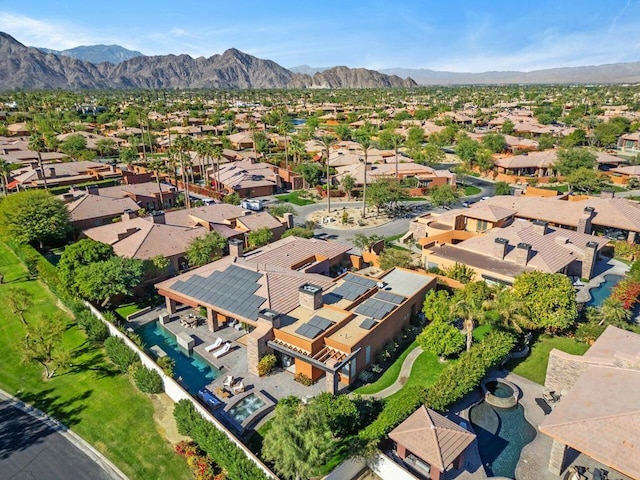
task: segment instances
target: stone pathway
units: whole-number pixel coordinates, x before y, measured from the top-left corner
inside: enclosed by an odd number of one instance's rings
[[[418,346],[408,354],[404,361],[400,371],[398,377],[394,383],[388,387],[376,393],[363,395],[364,398],[385,398],[399,391],[404,385],[411,372],[414,363],[419,356],[423,353],[423,349]]]

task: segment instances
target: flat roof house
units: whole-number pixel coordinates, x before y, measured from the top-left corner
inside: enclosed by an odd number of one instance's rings
[[[258,360],[267,353],[274,352],[282,367],[296,374],[304,374],[314,381],[325,375],[328,392],[336,393],[339,383],[350,384],[356,379],[358,373],[372,363],[385,344],[409,324],[411,318],[420,311],[426,292],[435,286],[435,278],[418,272],[396,268],[375,279],[350,272],[335,279],[325,276],[331,266],[339,263],[351,246],[313,239],[309,240],[293,237],[288,237],[244,257],[241,251],[205,266],[156,285],[159,294],[165,297],[168,311],[174,313],[178,303],[206,309],[208,327],[212,332],[236,320],[248,326],[247,355],[249,372],[257,374]]]

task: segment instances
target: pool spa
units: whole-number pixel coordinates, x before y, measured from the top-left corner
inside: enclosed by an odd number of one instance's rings
[[[221,374],[218,370],[206,361],[198,354],[195,351],[190,355],[178,346],[175,336],[157,321],[146,324],[135,330],[144,343],[146,350],[154,356],[158,356],[160,350],[175,361],[174,376],[193,395],[217,378]]]
[[[605,299],[607,299],[611,294],[612,289],[625,277],[619,275],[610,274],[604,276],[604,281],[599,286],[589,289],[590,299],[584,306],[591,307],[596,307],[601,306]]]
[[[504,380],[493,379],[483,383],[483,389],[485,393],[485,400],[470,409],[469,417],[477,437],[477,442],[480,455],[486,474],[492,476],[515,478],[515,471],[523,448],[535,438],[537,430],[525,419],[524,408],[517,401],[519,390],[517,386]],[[498,406],[502,404],[506,407]]]
[[[237,396],[227,404],[224,410],[226,417],[233,422],[234,426],[242,432],[250,425],[269,412],[275,407],[275,402],[268,397],[261,391],[250,391]]]

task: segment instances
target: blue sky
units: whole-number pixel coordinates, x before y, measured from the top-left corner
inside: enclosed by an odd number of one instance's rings
[[[161,1],[135,0],[124,2],[117,0],[0,0],[0,29],[26,45],[60,49],[93,44],[118,44],[148,55],[183,54],[207,57],[233,47],[258,57],[271,59],[286,67],[304,64],[315,66],[343,65],[378,69],[399,67],[457,71],[521,70],[640,61],[640,0],[484,0],[300,0],[296,1],[196,0]]]

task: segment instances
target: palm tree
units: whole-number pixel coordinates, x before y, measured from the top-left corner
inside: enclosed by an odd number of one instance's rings
[[[324,135],[316,139],[322,143],[324,150],[326,158],[326,168],[327,190],[327,210],[330,214],[331,211],[330,196],[331,189],[330,176],[330,164],[329,160],[330,152],[330,147],[336,142],[335,138],[329,135]]]
[[[223,149],[219,146],[215,146],[214,147],[212,143],[210,155],[215,159],[215,170],[214,174],[216,182],[216,191],[220,192],[219,191],[220,187],[220,178],[219,174],[220,162],[223,156]]]
[[[285,121],[281,121],[278,125],[278,132],[282,135],[284,136],[284,141],[285,163],[285,168],[288,172],[288,136],[287,138],[288,129],[289,125]]]
[[[2,182],[4,195],[8,195],[8,179],[9,175],[12,171],[11,164],[4,159],[0,157],[0,174]]]
[[[210,146],[209,142],[205,141],[199,141],[195,143],[194,148],[198,158],[200,165],[200,173],[203,181],[205,177],[205,159],[209,159]]]
[[[152,159],[147,162],[147,167],[153,171],[155,176],[158,189],[160,197],[161,209],[165,208],[164,207],[164,202],[162,190],[160,182],[160,173],[166,171],[166,166],[162,160],[156,159]]]
[[[37,154],[39,168],[42,173],[43,184],[44,188],[48,191],[48,187],[47,183],[41,155],[41,151],[45,149],[46,147],[45,141],[43,136],[36,133],[30,136],[28,144],[29,149],[36,152]]]
[[[293,156],[295,164],[299,164],[302,156],[306,151],[304,145],[300,139],[296,136],[292,138],[289,144],[289,149]]]
[[[486,308],[493,310],[499,315],[503,323],[504,327],[513,329],[518,333],[522,333],[524,329],[533,330],[538,327],[530,318],[528,310],[525,303],[520,300],[513,295],[512,291],[507,289],[499,291],[492,301],[487,302]]]
[[[367,179],[368,155],[368,151],[371,146],[371,139],[369,133],[363,130],[359,130],[356,136],[356,140],[362,149],[364,153],[364,172],[363,195],[362,218],[366,218],[366,201]]]
[[[484,318],[484,310],[482,304],[478,301],[474,301],[467,298],[452,304],[452,314],[463,318],[464,328],[466,335],[466,350],[469,351],[473,341],[473,331],[476,323]]]
[[[625,309],[623,303],[619,300],[615,298],[609,297],[603,303],[600,309],[601,320],[598,325],[609,324],[619,326],[623,326],[628,323],[631,317],[631,313],[629,310]]]
[[[257,159],[258,157],[256,142],[256,123],[254,120],[250,120],[248,123],[250,131],[251,131],[253,148],[255,158]]]
[[[181,136],[176,139],[174,143],[178,151],[178,160],[181,170],[181,174],[185,190],[185,205],[187,209],[191,208],[189,193],[189,175],[188,168],[191,164],[190,151],[193,147],[193,141],[191,137],[185,136]]]
[[[395,174],[396,180],[399,180],[398,159],[399,147],[403,145],[404,138],[401,134],[394,133],[389,137],[392,143],[394,148],[395,158]]]

